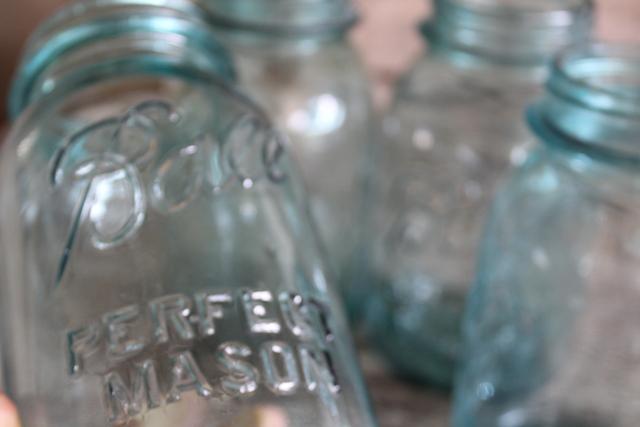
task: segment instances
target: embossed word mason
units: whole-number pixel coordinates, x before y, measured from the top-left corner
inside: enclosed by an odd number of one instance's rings
[[[284,397],[299,392],[317,393],[324,401],[341,392],[329,347],[333,338],[326,311],[320,302],[287,292],[276,295],[269,291],[255,290],[242,290],[233,292],[201,292],[191,296],[177,294],[159,297],[143,305],[132,305],[104,314],[101,319],[87,326],[68,331],[66,335],[70,375],[75,379],[89,374],[102,376],[104,402],[110,423],[123,423],[152,409],[180,400],[184,392],[194,392],[204,398],[216,398],[252,396],[263,386],[268,392]]]

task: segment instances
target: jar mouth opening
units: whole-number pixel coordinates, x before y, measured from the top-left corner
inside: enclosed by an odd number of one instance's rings
[[[358,20],[358,15],[348,0],[341,0],[330,2],[326,0],[304,2],[299,0],[274,2],[268,5],[262,0],[241,1],[217,0],[196,0],[206,11],[209,22],[216,27],[224,29],[229,29],[262,34],[277,37],[297,37],[314,36],[322,34],[343,33],[353,26]]]
[[[35,49],[52,37],[75,25],[91,21],[95,21],[113,16],[119,13],[128,13],[133,14],[153,8],[153,15],[179,16],[183,17],[202,18],[201,9],[193,2],[189,0],[173,0],[169,1],[163,0],[75,0],[68,5],[64,7],[41,24],[31,36],[27,45],[27,50]]]
[[[553,63],[547,85],[547,95],[528,109],[528,121],[533,131],[541,137],[542,141],[553,146],[566,148],[571,151],[578,151],[591,157],[620,165],[628,165],[638,169],[640,164],[640,48],[617,44],[593,43],[573,46],[557,56]]]
[[[435,0],[434,18],[424,26],[424,32],[428,39],[438,45],[450,46],[460,50],[502,62],[512,63],[545,64],[560,49],[588,38],[591,29],[594,4],[592,0]]]
[[[569,11],[576,11],[591,3],[590,1],[580,0],[538,0],[534,1],[528,0],[436,0],[437,4],[445,2],[460,8],[464,8],[481,12],[501,12],[534,13],[556,12]]]
[[[565,99],[582,105],[587,108],[611,114],[631,116],[640,116],[640,49],[630,45],[596,43],[572,46],[556,57],[553,63],[551,76],[547,85],[549,91],[555,95]]]
[[[46,21],[34,32],[25,49],[15,78],[12,84],[9,108],[11,116],[16,117],[32,100],[38,84],[52,69],[55,64],[59,64],[81,51],[85,51],[93,46],[114,46],[110,59],[120,56],[131,61],[141,61],[142,55],[137,58],[131,55],[130,49],[122,48],[124,39],[131,40],[131,45],[137,45],[139,39],[156,35],[176,35],[185,41],[178,47],[158,44],[148,53],[160,59],[165,56],[175,62],[176,48],[181,49],[183,57],[200,58],[197,65],[228,80],[234,80],[234,71],[229,57],[214,35],[206,26],[201,9],[191,0],[79,0],[66,6]],[[93,61],[101,61],[106,56],[95,55]],[[87,62],[92,60],[91,55],[84,55]]]
[[[312,37],[317,35],[328,34],[343,33],[347,31],[357,23],[358,19],[358,14],[354,13],[337,21],[314,23],[304,25],[265,23],[257,21],[242,20],[211,12],[208,17],[209,22],[216,27],[224,29],[230,29],[282,38],[293,37]]]
[[[594,7],[593,0],[455,0],[435,0],[435,10],[437,18],[441,16],[462,26],[479,27],[486,26],[488,30],[490,24],[495,24],[495,20],[500,19],[502,24],[511,27],[524,25],[528,28],[542,27],[551,28],[559,28],[568,27],[574,24],[576,15],[580,15],[584,11],[591,11]],[[500,29],[495,27],[495,31]]]

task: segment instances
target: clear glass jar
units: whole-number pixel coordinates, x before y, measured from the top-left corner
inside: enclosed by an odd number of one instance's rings
[[[367,78],[355,51],[346,39],[346,34],[357,18],[349,0],[208,0],[201,0],[211,12],[211,20],[222,42],[229,48],[237,68],[239,85],[271,113],[274,120],[286,133],[309,192],[311,211],[349,306],[361,296],[351,294],[354,277],[353,258],[361,232],[361,216],[367,179],[370,174],[372,143],[376,134]]]
[[[0,157],[0,220],[4,273],[0,289],[3,363],[8,393],[18,406],[24,427],[154,426],[308,426],[375,426],[343,318],[338,310],[305,208],[301,180],[296,180],[280,138],[259,108],[231,87],[232,66],[192,2],[179,0],[92,0],[71,5],[49,21],[32,39],[14,86],[12,109],[19,116]]]
[[[526,104],[539,90],[547,61],[559,47],[589,37],[592,10],[590,0],[501,1],[497,0],[436,0],[434,17],[423,29],[431,49],[399,84],[395,103],[384,123],[386,142],[376,163],[374,204],[369,211],[372,215],[368,259],[372,290],[368,295],[367,322],[372,339],[399,372],[414,379],[449,388],[460,349],[460,324],[467,292],[473,279],[476,249],[488,207],[496,189],[508,169],[524,159],[532,138],[520,119]]]
[[[513,175],[496,199],[481,250],[477,281],[469,300],[468,313],[464,323],[465,345],[462,374],[457,382],[455,426],[628,427],[640,425],[640,409],[635,398],[640,392],[640,328],[640,169],[640,46],[631,47],[596,45],[573,48],[562,55],[554,64],[545,97],[529,110],[529,124],[542,143]]]

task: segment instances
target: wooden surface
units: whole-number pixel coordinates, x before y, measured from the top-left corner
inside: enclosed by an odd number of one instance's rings
[[[363,350],[361,354],[361,362],[370,393],[381,427],[449,427],[450,403],[447,394],[440,390],[431,389],[423,386],[414,385],[399,379],[392,375],[382,362],[371,351]]]

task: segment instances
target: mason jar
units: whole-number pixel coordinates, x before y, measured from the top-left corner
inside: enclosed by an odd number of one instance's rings
[[[11,108],[16,120],[0,156],[0,233],[4,267],[0,290],[1,349],[7,392],[18,407],[24,427],[159,426],[299,426],[375,426],[341,312],[334,310],[333,285],[307,217],[304,196],[281,138],[261,109],[231,87],[234,74],[231,62],[202,19],[203,14],[192,2],[180,0],[89,0],[70,5],[40,28],[30,41],[13,87]]]
[[[528,111],[528,123],[541,142],[524,165],[514,171],[495,202],[482,245],[477,280],[470,299],[464,327],[465,349],[456,394],[455,426],[628,427],[640,425],[640,408],[635,400],[640,390],[640,311],[640,148],[640,46],[595,45],[574,47],[555,60],[545,96]]]
[[[467,293],[474,276],[475,254],[488,207],[507,170],[525,159],[532,139],[521,118],[526,103],[538,93],[546,72],[545,66],[554,52],[563,46],[589,37],[592,7],[590,0],[501,1],[497,0],[435,0],[435,15],[422,29],[430,50],[399,83],[395,102],[384,123],[385,142],[377,161],[374,181],[375,201],[368,211],[370,217],[368,269],[370,275],[366,322],[373,340],[395,369],[405,376],[449,388],[460,349],[460,324]]]
[[[357,289],[353,284],[358,274],[353,268],[362,229],[361,217],[367,181],[371,171],[371,154],[375,137],[374,118],[367,77],[355,51],[347,40],[348,31],[356,21],[356,14],[350,0],[200,0],[208,9],[211,22],[221,41],[230,51],[237,69],[239,85],[269,111],[274,120],[287,135],[292,152],[301,167],[302,175],[309,193],[311,211],[348,306],[353,313],[362,295],[353,293]]]

